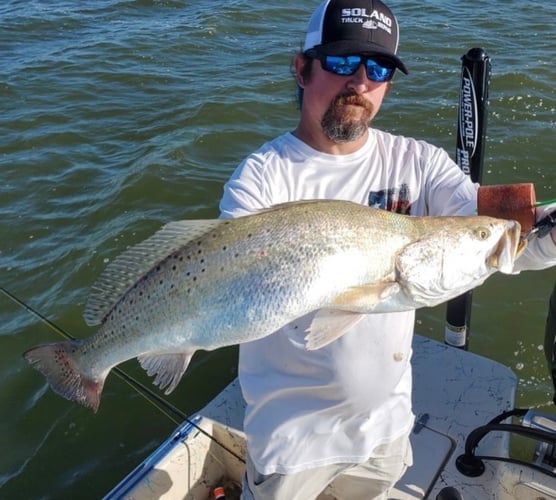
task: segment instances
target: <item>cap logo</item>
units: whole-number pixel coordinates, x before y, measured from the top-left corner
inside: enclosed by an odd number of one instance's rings
[[[344,8],[342,11],[342,23],[347,23],[362,24],[362,27],[368,29],[375,29],[380,28],[391,35],[392,19],[383,13],[376,10],[376,9],[371,12],[371,14],[367,14],[366,8]]]

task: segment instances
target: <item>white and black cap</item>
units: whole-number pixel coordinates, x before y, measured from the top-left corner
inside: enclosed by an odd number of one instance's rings
[[[325,0],[317,7],[310,20],[304,44],[303,52],[314,51],[322,55],[351,55],[356,54],[375,55],[391,60],[394,65],[407,75],[408,72],[404,64],[397,55],[399,36],[398,22],[391,10],[382,2],[378,0]]]

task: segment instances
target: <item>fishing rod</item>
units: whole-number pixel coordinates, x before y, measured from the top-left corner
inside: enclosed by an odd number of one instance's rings
[[[152,390],[132,377],[119,367],[114,367],[112,371],[122,380],[168,418],[177,425],[186,422],[197,430],[243,463],[245,463],[245,460],[202,428],[186,414],[181,410]],[[77,339],[9,291],[3,287],[0,287],[0,291],[8,298],[45,324],[68,341]],[[175,419],[176,415],[180,420]]]

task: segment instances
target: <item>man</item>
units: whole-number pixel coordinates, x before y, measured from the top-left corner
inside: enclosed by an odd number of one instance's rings
[[[282,500],[311,500],[324,490],[342,500],[386,498],[389,490],[413,461],[408,437],[414,422],[411,406],[412,381],[410,364],[414,311],[368,315],[340,339],[317,351],[306,351],[304,337],[312,315],[300,319],[263,339],[240,346],[239,379],[247,405],[244,426],[248,442],[248,462],[243,498]],[[322,198],[347,200],[412,215],[467,215],[475,213],[477,187],[466,177],[444,151],[421,141],[392,135],[369,127],[379,110],[395,71],[408,72],[398,55],[398,23],[390,9],[378,0],[325,0],[310,19],[303,52],[294,57],[295,76],[301,95],[301,117],[296,129],[269,142],[243,161],[226,185],[220,208],[223,217],[236,217],[288,201]],[[523,260],[530,267],[544,267],[556,263],[556,246],[550,237],[533,241]]]

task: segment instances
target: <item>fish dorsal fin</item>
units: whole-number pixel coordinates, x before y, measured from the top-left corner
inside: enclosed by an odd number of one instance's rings
[[[177,221],[169,223],[146,240],[130,248],[117,257],[107,266],[91,289],[84,312],[84,319],[88,325],[94,325],[102,323],[114,306],[133,285],[153,268],[157,264],[186,245],[193,240],[200,237],[226,221],[222,219],[212,220],[191,220]]]
[[[170,394],[175,388],[181,379],[190,362],[195,351],[190,352],[186,352],[142,355],[138,357],[139,363],[149,376],[155,376],[153,383],[162,390],[164,390],[166,395]]]

